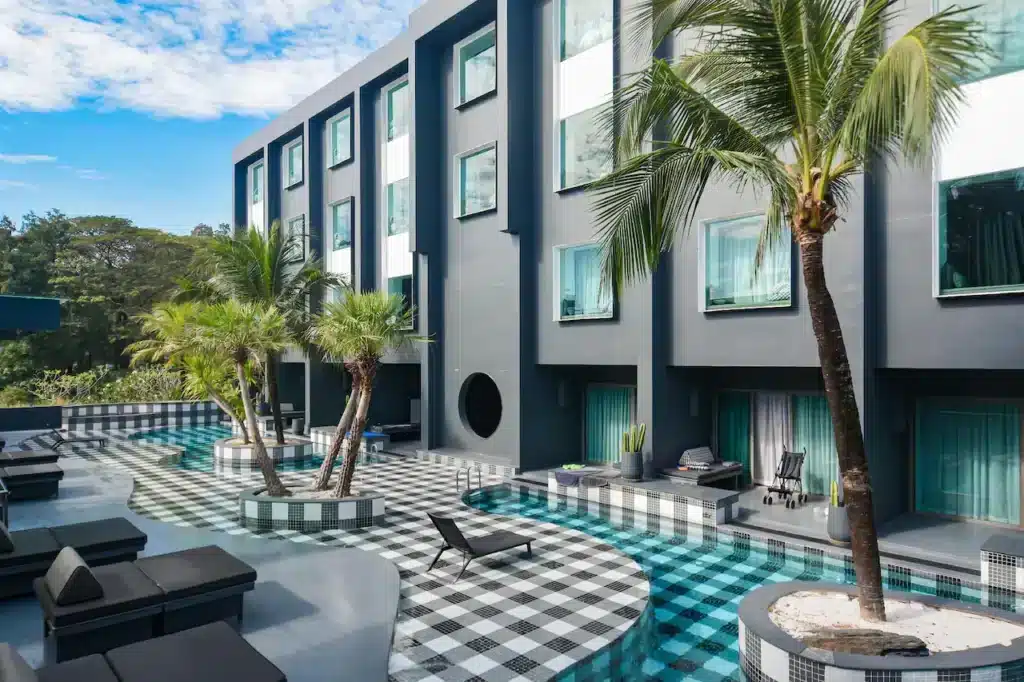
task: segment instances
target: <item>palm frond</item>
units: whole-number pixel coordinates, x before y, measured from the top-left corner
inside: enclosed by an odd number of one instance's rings
[[[350,292],[337,301],[325,304],[323,312],[315,318],[307,334],[307,339],[319,347],[336,361],[356,360],[378,362],[387,351],[397,349],[409,342],[427,342],[428,338],[412,334],[409,330],[412,325],[414,311],[400,295],[377,291],[369,292]]]

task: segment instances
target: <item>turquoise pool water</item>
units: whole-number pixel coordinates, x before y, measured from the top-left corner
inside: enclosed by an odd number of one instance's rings
[[[821,555],[788,554],[781,548],[771,548],[756,542],[743,542],[715,533],[705,537],[701,530],[690,527],[691,536],[664,536],[636,529],[623,529],[597,517],[558,506],[552,508],[547,501],[517,496],[483,495],[473,503],[476,508],[498,514],[521,516],[577,529],[601,539],[631,556],[649,576],[657,635],[657,646],[649,653],[637,679],[714,682],[740,680],[737,617],[737,607],[743,596],[760,585],[795,580],[852,582],[852,567]],[[936,594],[935,580],[920,585],[905,573],[888,574],[886,579],[900,581],[887,586],[927,594]],[[958,585],[948,585],[941,596],[979,603],[981,595]]]
[[[201,471],[215,471],[213,459],[213,447],[216,440],[232,436],[230,427],[218,425],[205,425],[201,426],[180,427],[159,429],[133,434],[130,439],[176,446],[183,446],[184,452],[178,468]],[[277,468],[280,470],[304,470],[318,468],[323,460],[319,456],[296,463],[290,462]]]

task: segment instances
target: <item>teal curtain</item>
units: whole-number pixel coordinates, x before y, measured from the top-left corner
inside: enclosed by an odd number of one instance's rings
[[[635,402],[635,388],[622,386],[594,385],[587,386],[585,418],[586,461],[598,463],[612,463],[620,460],[622,436],[632,422]]]
[[[915,493],[916,509],[920,511],[1013,524],[1020,524],[1020,408],[1014,404],[961,399],[923,399],[918,402],[916,414]]]
[[[825,395],[795,395],[793,399],[793,440],[792,449],[796,451],[807,451],[802,471],[804,488],[807,493],[825,495],[829,493],[831,481],[839,481],[838,461],[830,412]]]
[[[751,481],[751,399],[750,393],[738,392],[727,392],[717,395],[717,453],[720,460],[740,462],[743,466],[743,485],[749,485]]]

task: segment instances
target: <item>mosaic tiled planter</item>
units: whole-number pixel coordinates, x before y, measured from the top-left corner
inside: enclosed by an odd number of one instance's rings
[[[962,651],[937,653],[924,657],[872,656],[832,652],[808,647],[782,630],[769,619],[769,608],[780,598],[799,591],[857,592],[855,586],[807,582],[787,582],[759,587],[741,601],[738,611],[740,663],[746,679],[761,682],[936,682],[944,680],[970,682],[1019,682],[1024,680],[1024,637],[1013,640],[1008,646],[998,645]],[[902,592],[887,592],[886,597],[918,602],[929,606],[949,608],[1024,624],[1024,616],[977,604]]]
[[[232,437],[217,440],[214,444],[214,463],[217,468],[233,470],[255,470],[259,469],[255,456],[255,444],[239,444],[236,438]],[[314,454],[314,447],[312,442],[306,439],[293,436],[287,440],[285,445],[278,445],[272,442],[264,442],[268,455],[275,465],[306,461],[312,458]]]
[[[224,417],[223,413],[213,401],[176,402],[73,405],[62,408],[63,427],[71,432],[136,429],[143,428],[174,427],[219,424]]]
[[[334,437],[336,426],[322,426],[318,427],[312,427],[308,433],[318,453],[325,454],[329,449]],[[360,444],[360,452],[373,452],[386,449],[390,443],[390,438],[385,434],[365,434]]]
[[[303,498],[300,490],[292,497],[271,497],[265,494],[265,487],[242,492],[239,499],[239,524],[251,530],[292,530],[309,533],[327,530],[363,528],[382,523],[386,513],[385,496],[366,492],[346,499],[317,499]]]

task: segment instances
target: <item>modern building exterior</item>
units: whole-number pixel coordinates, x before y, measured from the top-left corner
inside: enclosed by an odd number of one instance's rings
[[[644,66],[623,36],[633,0],[428,0],[412,14],[406,31],[240,144],[235,151],[234,222],[263,229],[273,221],[307,236],[307,248],[361,289],[400,292],[416,307],[415,330],[432,339],[389,357],[378,379],[371,418],[378,423],[420,422],[423,448],[449,448],[535,470],[571,461],[617,461],[622,430],[632,421],[649,424],[647,447],[656,467],[671,466],[686,448],[710,444],[723,459],[745,462],[748,482],[767,482],[784,447],[808,451],[804,484],[822,494],[835,476],[835,453],[796,249],[788,244],[772,248],[756,276],[752,264],[764,208],[759,198],[722,185],[709,191],[690,230],[648,282],[615,292],[601,286],[588,183],[612,167],[611,145],[594,122],[619,78]],[[997,56],[986,78],[966,86],[963,116],[928,166],[880,165],[858,183],[850,210],[826,243],[827,273],[851,358],[881,519],[912,511],[1020,527],[1022,406],[1024,402],[1024,145],[1014,120],[1024,83],[1024,5],[1008,0],[980,0]],[[321,358],[293,354],[281,368],[285,399],[304,407],[312,426],[335,423],[345,400],[344,372]],[[899,32],[929,16],[933,0],[906,0]],[[683,53],[685,44],[663,46],[664,58]]]

